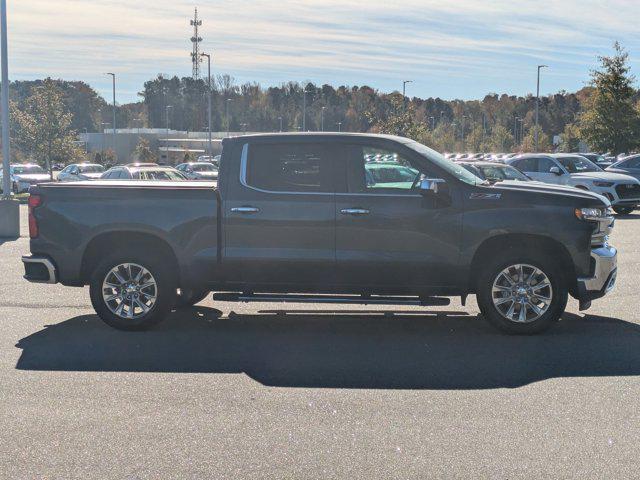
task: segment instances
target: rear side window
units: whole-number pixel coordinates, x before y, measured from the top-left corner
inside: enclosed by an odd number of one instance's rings
[[[248,155],[244,175],[246,185],[264,190],[276,192],[333,192],[332,178],[331,174],[336,148],[325,144],[313,144],[254,144],[249,146]]]

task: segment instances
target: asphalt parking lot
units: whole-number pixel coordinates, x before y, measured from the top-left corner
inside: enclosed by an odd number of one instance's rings
[[[618,219],[612,242],[620,249],[618,284],[612,295],[596,302],[587,313],[579,313],[574,300],[559,326],[546,334],[534,337],[508,337],[495,332],[478,317],[475,301],[463,307],[456,301],[446,308],[366,308],[263,304],[213,304],[209,299],[194,309],[178,312],[152,332],[126,333],[107,328],[92,312],[87,290],[23,282],[20,256],[29,250],[25,231],[19,240],[0,243],[0,477],[9,479],[38,478],[324,478],[506,478],[523,477],[586,478],[629,478],[639,476],[640,432],[640,322],[638,286],[640,279],[640,213]]]

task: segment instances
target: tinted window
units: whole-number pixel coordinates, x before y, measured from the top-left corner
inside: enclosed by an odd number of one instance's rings
[[[100,165],[83,165],[85,166],[80,166],[78,167],[80,172],[83,173],[100,173],[104,171],[104,167]]]
[[[246,167],[246,183],[251,186],[270,191],[301,192],[332,192],[331,175],[332,165],[335,149],[325,144],[256,144],[250,146]]]
[[[628,160],[621,162],[620,167],[623,168],[640,168],[640,157],[635,157],[637,158],[632,158]]]
[[[551,159],[547,158],[539,158],[538,161],[537,168],[537,172],[544,173],[550,173],[550,169],[558,166]]]
[[[523,158],[510,163],[519,170],[525,172],[537,172],[537,158]]]
[[[192,166],[192,170],[196,172],[200,172],[217,171],[217,168],[212,164],[196,164]]]

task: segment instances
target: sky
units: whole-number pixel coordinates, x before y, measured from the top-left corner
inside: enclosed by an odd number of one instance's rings
[[[208,0],[196,3],[179,0],[8,0],[9,70],[11,81],[48,77],[85,81],[106,98],[111,99],[111,80],[104,72],[117,73],[117,103],[136,101],[145,81],[159,74],[191,76],[191,19],[196,6],[203,22],[201,50],[212,54],[212,74],[231,74],[239,84],[248,81],[270,86],[293,80],[335,85],[367,85],[385,92],[402,89],[402,80],[413,80],[407,87],[407,95],[448,99],[482,99],[488,92],[521,95],[535,93],[537,64],[550,65],[542,74],[541,94],[578,90],[588,82],[590,70],[597,66],[597,56],[609,54],[616,39],[629,51],[633,72],[640,73],[640,0],[402,0],[336,0],[280,1]]]

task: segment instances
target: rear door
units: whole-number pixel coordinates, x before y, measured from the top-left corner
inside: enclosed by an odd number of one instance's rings
[[[242,145],[239,176],[236,169],[227,171],[226,199],[224,203],[225,227],[225,276],[233,282],[247,285],[264,284],[270,286],[289,285],[288,290],[323,289],[333,282],[335,274],[335,223],[334,164],[340,154],[339,148],[328,141],[299,141],[291,143],[280,141],[274,142],[255,142]]]

